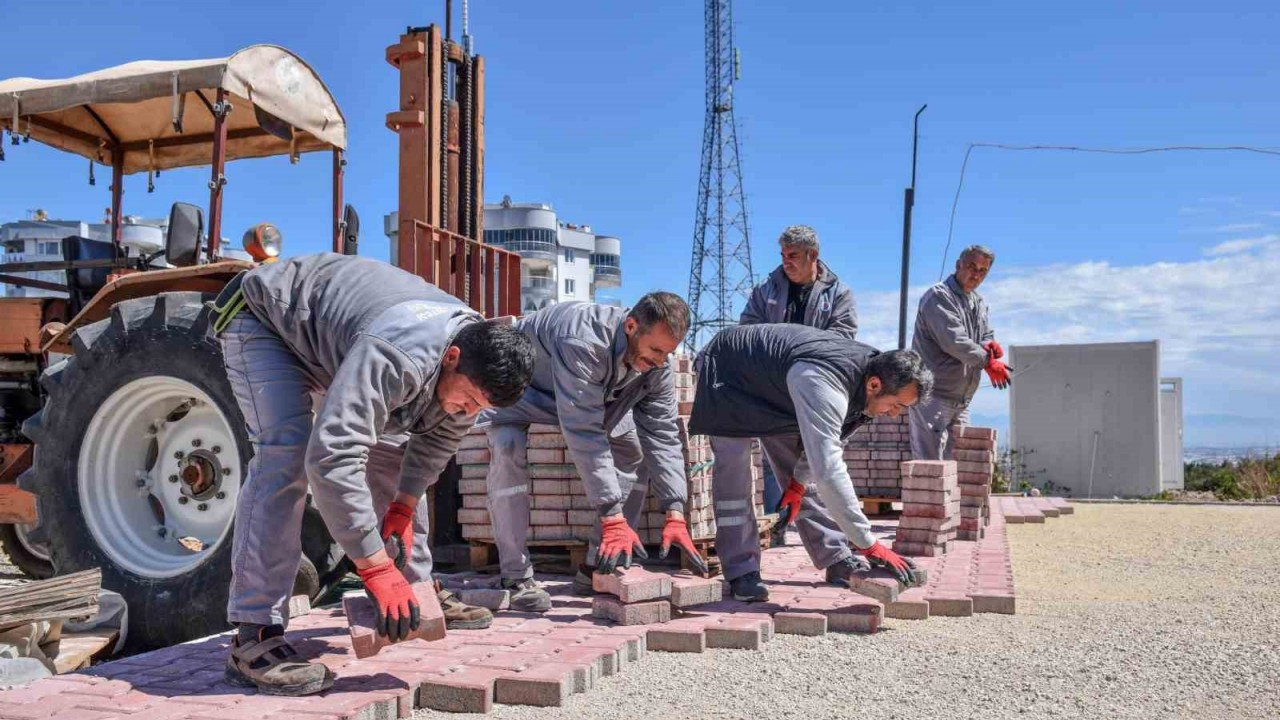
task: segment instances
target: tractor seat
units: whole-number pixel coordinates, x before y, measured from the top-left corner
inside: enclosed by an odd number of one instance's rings
[[[66,269],[66,278],[72,315],[76,314],[104,287],[111,272],[112,268],[100,268],[78,269]],[[69,236],[62,239],[61,243],[63,259],[67,261],[112,259],[119,260],[124,258],[124,253],[113,243],[77,236]]]

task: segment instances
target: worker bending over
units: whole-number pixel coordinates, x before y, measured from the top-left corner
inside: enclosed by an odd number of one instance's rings
[[[574,585],[579,593],[591,593],[591,570],[610,573],[617,565],[629,565],[632,552],[646,556],[635,529],[643,509],[649,477],[666,516],[662,537],[662,555],[675,543],[698,568],[706,568],[693,546],[683,512],[688,495],[682,446],[678,431],[674,378],[666,359],[679,347],[689,327],[689,310],[682,298],[670,292],[652,292],[641,298],[631,310],[588,303],[560,303],[521,317],[516,328],[531,341],[537,354],[532,382],[517,404],[484,413],[492,457],[487,478],[488,505],[498,547],[503,587],[511,591],[510,606],[519,611],[544,612],[551,607],[550,595],[536,584],[527,545],[530,517],[530,482],[527,467],[527,430],[531,423],[558,424],[591,506],[599,512],[584,567],[579,568]]]
[[[421,497],[452,456],[481,409],[514,403],[530,381],[534,357],[529,341],[509,325],[489,320],[416,276],[382,262],[351,256],[319,254],[264,265],[241,274],[219,297],[215,307],[228,378],[245,421],[254,452],[237,501],[228,620],[237,626],[226,671],[230,681],[270,694],[305,695],[330,687],[334,676],[323,664],[303,662],[284,637],[288,599],[301,558],[301,525],[308,489],[329,531],[355,565],[378,612],[380,631],[394,639],[404,638],[419,623],[419,610],[409,583],[431,580],[431,562]],[[399,478],[366,473],[368,455],[381,436],[408,434]],[[492,618],[487,611],[462,605],[450,592],[440,590],[448,624],[485,627]],[[403,574],[386,551],[386,542],[396,538],[409,555]]]
[[[716,466],[713,499],[717,526],[716,549],[735,600],[765,601],[769,594],[759,575],[761,553],[753,504],[750,455],[751,438],[799,434],[802,448],[793,476],[807,488],[815,488],[847,538],[871,563],[889,567],[903,583],[909,582],[912,563],[876,540],[859,502],[843,458],[843,443],[874,416],[898,416],[930,391],[933,378],[913,350],[881,351],[831,332],[800,326],[771,324],[732,327],[717,334],[697,357],[697,388],[689,432],[709,435]]]

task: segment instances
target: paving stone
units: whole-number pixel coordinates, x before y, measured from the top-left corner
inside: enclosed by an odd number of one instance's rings
[[[774,631],[780,634],[788,634],[808,636],[821,636],[826,634],[828,625],[828,619],[826,615],[817,613],[795,612],[781,612],[773,615]]]
[[[971,616],[973,612],[973,600],[966,596],[958,594],[954,595],[939,595],[927,596],[930,616],[943,616],[958,617]]]
[[[539,664],[519,673],[507,675],[497,678],[495,685],[495,701],[506,704],[561,707],[573,691],[575,670],[571,665],[548,662]]]
[[[918,461],[908,461],[900,463],[900,469],[903,476],[914,476],[939,477],[956,474],[956,461],[938,461],[920,460]]]
[[[829,630],[833,632],[866,633],[873,633],[878,631],[883,614],[882,608],[878,603],[834,608],[826,612]]]
[[[376,612],[372,603],[363,591],[344,595],[343,608],[348,620],[353,652],[357,658],[372,657],[391,642],[376,631]],[[419,629],[410,633],[409,639],[438,640],[445,637],[445,621],[432,582],[414,583],[412,588],[420,608],[420,622]]]
[[[971,593],[970,597],[972,601],[972,612],[979,613],[1016,614],[1016,600],[1012,593],[1007,595],[976,593]]]
[[[615,596],[624,603],[633,603],[668,598],[672,593],[672,579],[669,575],[652,572],[640,567],[633,567],[628,569],[620,569],[610,574],[593,573],[592,578],[593,589],[598,593],[607,593]]]
[[[456,672],[444,674],[423,681],[419,688],[417,705],[421,707],[447,712],[468,713],[487,713],[491,710],[495,692],[495,683],[498,678],[511,675],[510,671],[476,667],[468,667]]]
[[[742,619],[731,616],[718,623],[708,625],[705,630],[706,646],[710,648],[721,648],[759,650],[763,643],[767,641],[765,637],[763,623],[757,620]]]
[[[723,599],[724,584],[720,578],[703,578],[694,576],[690,574],[681,574],[671,577],[671,603],[674,608],[684,608],[717,602]]]
[[[458,597],[463,603],[486,608],[493,611],[508,610],[510,595],[509,591],[495,588],[472,588],[457,591]]]
[[[901,589],[900,584],[895,580],[888,578],[870,577],[854,574],[849,579],[849,589],[857,594],[869,597],[882,603],[889,603],[896,600]]]
[[[625,626],[665,623],[671,620],[670,603],[666,600],[657,600],[635,603],[624,603],[617,598],[609,595],[597,595],[592,598],[592,615],[598,618],[611,620]]]
[[[673,623],[669,623],[661,627],[649,628],[646,640],[648,648],[656,651],[702,653],[707,647],[704,627],[687,625],[681,626]]]

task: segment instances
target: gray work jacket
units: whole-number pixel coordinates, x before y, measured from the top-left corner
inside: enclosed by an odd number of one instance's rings
[[[804,315],[804,325],[838,333],[855,340],[858,326],[857,321],[856,301],[852,292],[824,263],[818,261],[819,273],[809,296]],[[754,288],[750,298],[740,317],[739,324],[784,323],[790,282],[780,265],[769,276],[764,282]]]
[[[496,424],[515,422],[526,415],[526,403],[557,416],[570,453],[585,486],[587,496],[603,515],[619,513],[626,498],[622,496],[607,434],[631,412],[646,461],[651,463],[655,491],[664,509],[683,510],[687,495],[683,453],[677,426],[677,406],[671,366],[648,370],[619,387],[629,372],[624,360],[628,342],[623,327],[627,314],[626,309],[589,303],[573,302],[557,304],[521,317],[516,327],[532,340],[536,353],[533,380],[519,402],[511,408],[501,408],[486,412],[483,419]]]
[[[308,476],[314,500],[335,538],[351,557],[367,557],[383,547],[366,480],[366,465],[370,449],[382,435],[410,434],[401,469],[399,491],[418,496],[443,469],[476,417],[446,414],[434,395],[441,357],[459,328],[482,319],[479,314],[417,276],[374,259],[323,253],[263,265],[246,273],[242,286],[247,307],[259,321],[279,336],[306,368],[316,390],[325,392],[323,404],[318,408],[306,454]]]
[[[937,283],[927,290],[920,300],[913,333],[912,348],[921,355],[925,365],[933,372],[935,383],[933,393],[936,398],[968,405],[980,384],[982,372],[988,360],[987,352],[981,345],[995,337],[989,323],[987,306],[978,292],[964,293],[953,274],[944,281]]]

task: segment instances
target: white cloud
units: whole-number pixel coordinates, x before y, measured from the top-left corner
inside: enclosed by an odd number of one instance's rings
[[[1244,238],[1226,241],[1205,250],[1205,254],[1212,256],[1217,256],[1233,254],[1276,243],[1280,239],[1280,235],[1274,234],[1270,234],[1253,238]]]
[[[1115,266],[1105,261],[1023,268],[995,267],[992,278],[981,287],[999,340],[1005,345],[1136,341],[1158,339],[1161,343],[1161,374],[1185,378],[1184,414],[1224,413],[1273,418],[1270,435],[1274,439],[1280,427],[1280,294],[1275,291],[1275,278],[1280,277],[1280,236],[1271,236],[1200,260],[1179,263],[1162,262],[1133,266]],[[896,291],[860,295],[861,339],[881,347],[896,347],[898,297]],[[1007,394],[985,387],[974,401],[973,412],[1007,415]],[[911,288],[912,323],[915,304],[925,287]]]
[[[1234,223],[1219,226],[1213,229],[1213,232],[1222,233],[1249,232],[1247,231],[1259,230],[1264,227],[1262,223]]]

